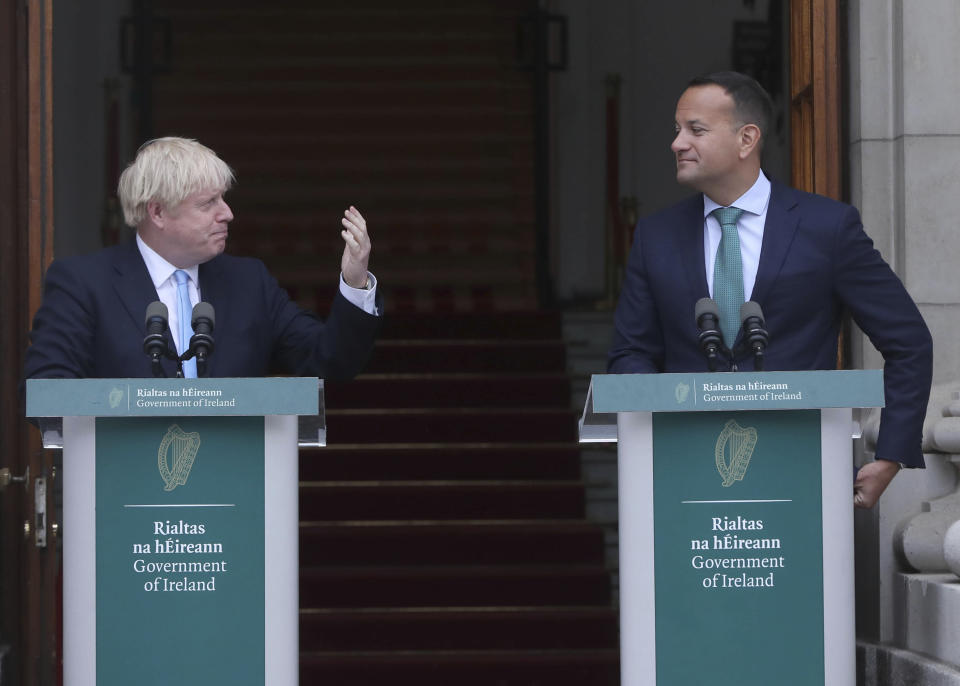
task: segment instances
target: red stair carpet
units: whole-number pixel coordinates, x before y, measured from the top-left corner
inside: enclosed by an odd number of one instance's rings
[[[611,603],[600,528],[584,520],[584,496],[558,316],[533,312],[490,315],[406,315],[389,320],[368,372],[351,384],[327,385],[329,447],[301,452],[301,682],[305,684],[400,684],[482,686],[610,685],[618,683],[617,614]]]

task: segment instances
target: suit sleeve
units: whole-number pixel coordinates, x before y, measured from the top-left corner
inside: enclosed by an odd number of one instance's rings
[[[855,208],[848,207],[839,229],[834,253],[837,257],[835,280],[837,294],[854,319],[884,358],[884,378],[885,406],[882,412],[876,456],[914,467],[924,467],[921,445],[923,425],[932,379],[932,338],[922,316],[900,280],[880,255],[863,229],[859,214]]]
[[[643,247],[644,219],[637,225],[620,296],[615,312],[613,341],[608,356],[608,373],[654,373],[662,370],[664,362],[664,339],[656,304],[651,291]]]
[[[94,362],[93,355],[96,316],[87,285],[65,262],[53,261],[46,273],[43,301],[35,316],[30,336],[31,344],[25,353],[24,378],[85,378],[93,375]]]
[[[346,300],[338,289],[328,317],[325,321],[296,305],[261,263],[261,271],[273,333],[273,364],[286,372],[299,376],[319,376],[326,379],[344,380],[352,378],[362,371],[371,354],[382,318],[365,312]],[[383,311],[378,290],[378,309]]]

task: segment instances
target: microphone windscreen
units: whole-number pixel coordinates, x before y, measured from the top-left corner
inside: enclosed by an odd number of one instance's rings
[[[751,317],[756,317],[763,323],[763,314],[760,305],[753,301],[745,301],[740,308],[740,318],[741,324]]]
[[[206,302],[198,302],[193,308],[191,324],[195,330],[196,328],[198,319],[205,319],[209,320],[211,328],[215,328],[215,315],[213,306]]]
[[[716,302],[710,298],[704,297],[697,301],[695,308],[695,320],[699,323],[702,316],[706,314],[713,314],[719,321],[719,308]]]
[[[149,324],[150,320],[156,318],[161,318],[165,324],[168,320],[168,307],[159,301],[154,301],[147,306],[145,318],[145,325]]]

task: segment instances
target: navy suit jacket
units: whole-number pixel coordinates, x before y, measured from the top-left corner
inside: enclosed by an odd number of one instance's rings
[[[203,300],[215,307],[215,349],[208,361],[208,377],[251,377],[276,372],[328,378],[351,378],[363,368],[374,343],[380,319],[352,305],[338,293],[326,322],[296,306],[259,260],[222,254],[199,266],[199,287]],[[87,256],[69,258],[52,262],[47,272],[43,302],[35,317],[25,364],[25,378],[153,377],[149,358],[142,350],[146,306],[159,298],[134,240]],[[163,362],[168,376],[175,376],[175,362]]]
[[[773,183],[763,236],[756,283],[750,299],[761,305],[770,339],[765,356],[765,370],[835,369],[839,329],[843,312],[848,311],[884,357],[885,408],[882,413],[877,456],[913,466],[923,466],[921,438],[932,375],[932,341],[924,320],[899,279],[884,261],[864,231],[857,210],[852,206]],[[693,372],[707,370],[706,358],[700,350],[694,313],[697,300],[709,296],[705,270],[703,198],[700,194],[638,222],[615,318],[615,334],[608,361],[609,373]],[[741,336],[734,347],[735,363],[740,370],[753,370],[753,359]]]

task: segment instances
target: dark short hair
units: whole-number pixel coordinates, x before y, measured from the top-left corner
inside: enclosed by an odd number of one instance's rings
[[[735,115],[745,124],[754,124],[761,130],[761,147],[768,134],[774,118],[774,109],[772,99],[765,89],[753,78],[743,73],[731,71],[721,71],[695,77],[688,83],[687,88],[710,85],[720,86],[733,99]]]

